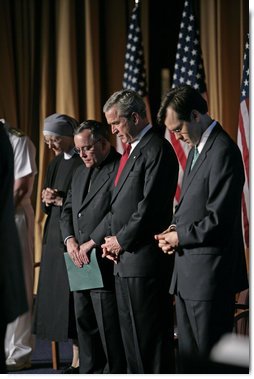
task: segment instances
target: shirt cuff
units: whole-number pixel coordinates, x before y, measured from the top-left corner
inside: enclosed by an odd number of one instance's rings
[[[65,246],[67,244],[67,240],[71,238],[74,238],[74,236],[72,235],[68,236],[64,239],[64,241]]]

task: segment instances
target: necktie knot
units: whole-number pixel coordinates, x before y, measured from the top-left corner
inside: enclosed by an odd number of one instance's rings
[[[129,157],[129,155],[131,148],[131,144],[128,143],[128,145],[127,143],[125,149],[124,154],[127,154]]]

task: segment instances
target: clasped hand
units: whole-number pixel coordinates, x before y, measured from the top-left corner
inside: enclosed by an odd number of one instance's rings
[[[63,202],[63,198],[59,195],[59,191],[56,189],[47,188],[42,190],[42,202],[46,204],[46,206],[54,205],[57,206],[62,206]]]
[[[117,264],[119,260],[119,255],[122,249],[120,245],[117,240],[116,236],[109,236],[104,238],[105,239],[105,243],[101,245],[101,247],[103,251],[102,257],[106,257],[108,259],[113,261]]]
[[[66,244],[68,253],[73,262],[77,267],[81,268],[85,264],[89,264],[90,262],[89,255],[89,251],[93,248],[94,244],[95,243],[91,240],[86,242],[81,245],[79,245],[74,237],[68,239]]]
[[[176,231],[167,229],[162,233],[154,236],[157,241],[159,246],[165,254],[169,254],[169,255],[174,253],[179,244],[178,236]]]

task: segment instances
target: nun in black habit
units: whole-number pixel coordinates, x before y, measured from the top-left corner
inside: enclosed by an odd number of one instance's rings
[[[54,113],[45,119],[43,132],[44,136],[44,140],[48,147],[53,150],[56,156],[49,164],[47,170],[42,193],[42,210],[47,214],[44,230],[42,246],[42,255],[41,259],[39,280],[35,308],[33,331],[39,339],[46,339],[52,341],[65,341],[69,339],[73,339],[73,360],[70,368],[67,369],[68,373],[78,373],[78,348],[73,299],[72,293],[70,292],[67,273],[64,258],[65,247],[60,230],[59,221],[63,205],[70,187],[73,174],[82,161],[78,155],[74,153],[74,132],[78,125],[78,121],[67,115]]]

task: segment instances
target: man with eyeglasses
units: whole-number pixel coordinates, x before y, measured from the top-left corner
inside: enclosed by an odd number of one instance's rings
[[[213,345],[220,339],[223,334],[232,332],[235,306],[235,293],[248,288],[241,220],[241,199],[244,180],[244,173],[241,155],[238,147],[218,123],[209,116],[207,103],[200,93],[190,86],[185,85],[172,89],[163,100],[158,115],[159,123],[165,123],[167,129],[176,134],[176,138],[189,144],[192,148],[189,154],[184,174],[180,200],[170,226],[162,233],[155,236],[163,252],[175,257],[174,271],[170,290],[176,299],[176,314],[177,318],[179,355],[181,359],[180,373],[188,373],[184,364],[195,358],[207,358]]]
[[[114,187],[113,183],[119,163],[120,155],[110,143],[108,127],[94,120],[87,120],[82,123],[75,133],[74,139],[75,145],[75,151],[81,158],[84,164],[77,170],[73,178],[63,210],[61,218],[61,230],[69,255],[76,266],[81,267],[90,262],[90,253],[92,248],[96,247],[96,254],[102,276],[104,287],[97,289],[74,291],[74,300],[79,343],[80,353],[80,373],[86,374],[99,373],[126,373],[126,363],[122,343],[115,296],[113,273],[113,262],[102,259],[102,250],[90,237],[93,231],[101,221],[109,209],[112,194]]]

